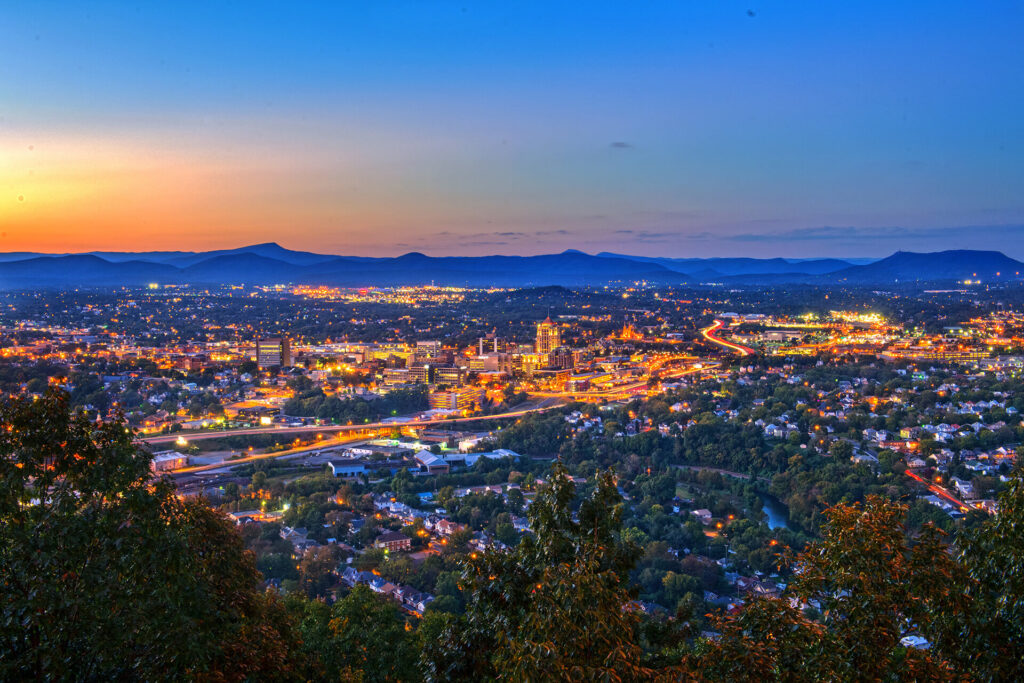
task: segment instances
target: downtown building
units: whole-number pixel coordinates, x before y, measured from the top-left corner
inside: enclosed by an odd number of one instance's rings
[[[257,364],[260,369],[265,369],[273,367],[287,367],[292,365],[289,339],[285,338],[261,338],[256,340],[256,360]]]
[[[462,387],[454,390],[431,392],[429,396],[429,409],[438,410],[463,411],[479,408],[482,404],[485,396],[483,388],[469,387]]]
[[[545,355],[549,354],[561,345],[560,332],[559,327],[548,316],[545,320],[537,324],[535,347],[536,354],[541,355]]]

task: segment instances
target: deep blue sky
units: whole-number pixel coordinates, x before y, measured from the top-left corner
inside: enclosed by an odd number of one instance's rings
[[[5,8],[0,40],[0,250],[208,248],[274,240],[293,248],[367,254],[538,253],[573,248],[675,256],[880,256],[897,249],[997,248],[1024,258],[1024,2],[707,2],[540,3],[336,2],[321,6],[298,3],[18,3]]]

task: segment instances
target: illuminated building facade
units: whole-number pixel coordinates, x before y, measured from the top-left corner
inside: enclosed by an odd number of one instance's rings
[[[542,322],[537,324],[535,351],[538,355],[545,355],[550,353],[560,346],[561,346],[560,333],[558,326],[548,317]]]
[[[286,367],[292,365],[289,340],[285,338],[262,338],[257,340],[256,345],[256,358],[257,364],[260,369],[264,369],[272,367]]]
[[[429,396],[429,405],[431,409],[454,410],[468,410],[481,405],[484,397],[484,391],[478,388],[465,387],[455,390],[440,392],[432,392]]]

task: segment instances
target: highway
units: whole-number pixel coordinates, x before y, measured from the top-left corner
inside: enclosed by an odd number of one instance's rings
[[[957,506],[960,510],[965,512],[970,509],[977,509],[954,496],[946,489],[926,480],[915,473],[908,469],[906,472],[907,475],[916,481],[924,485],[932,492]]]
[[[491,415],[455,418],[441,418],[425,420],[414,420],[402,422],[381,422],[346,425],[331,425],[291,427],[273,427],[238,429],[195,433],[179,432],[171,434],[140,438],[139,440],[152,445],[173,443],[180,437],[190,441],[220,438],[232,436],[242,436],[262,434],[288,435],[302,433],[332,433],[393,428],[399,428],[493,420],[520,417],[536,412],[542,412],[560,407],[564,404],[559,402],[555,404]]]
[[[222,470],[228,470],[236,466],[261,460],[285,458],[313,453],[320,451],[338,447],[347,443],[353,443],[365,441],[363,437],[352,437],[354,438],[322,441],[309,445],[281,451],[248,455],[241,458],[203,465],[196,465],[178,469],[168,473],[173,476],[194,474],[206,472],[213,473]]]
[[[701,330],[701,335],[708,341],[738,353],[742,356],[746,356],[754,354],[755,350],[748,347],[731,342],[716,336],[715,333],[726,325],[724,321],[716,319],[712,325]]]
[[[531,396],[544,397],[553,397],[581,401],[593,401],[599,399],[627,399],[632,398],[634,394],[648,392],[648,377],[638,381],[610,387],[606,389],[573,392],[565,391],[531,392]],[[652,372],[659,372],[658,379],[662,380],[679,378],[692,374],[713,369],[719,367],[721,363],[704,361],[698,365],[673,370],[659,371],[652,367]],[[696,360],[693,356],[685,356],[658,362],[658,367],[673,362]]]

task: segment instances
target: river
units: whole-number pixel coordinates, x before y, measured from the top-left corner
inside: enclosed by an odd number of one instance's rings
[[[772,496],[765,494],[758,494],[762,504],[762,510],[767,516],[767,523],[770,529],[785,528],[789,529],[788,522],[788,510],[782,502]]]

